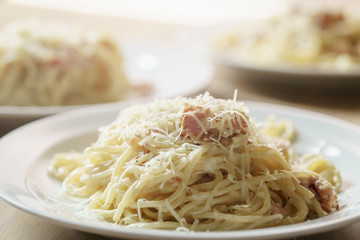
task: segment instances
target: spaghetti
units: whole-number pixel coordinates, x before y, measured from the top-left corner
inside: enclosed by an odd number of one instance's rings
[[[323,158],[310,166],[311,170],[304,167],[300,169],[301,159],[292,151],[290,141],[278,137],[263,134],[249,117],[247,108],[241,103],[235,100],[216,99],[206,93],[195,98],[162,99],[146,104],[133,106],[122,111],[116,120],[107,126],[101,128],[97,141],[80,153],[60,153],[55,156],[50,166],[50,173],[63,182],[63,191],[66,195],[88,199],[87,211],[91,212],[107,221],[132,227],[202,231],[215,231],[249,229],[275,226],[302,222],[313,217],[321,217],[336,211],[339,207],[334,186],[340,189],[341,179],[335,167]],[[327,176],[320,176],[325,171]],[[272,124],[278,125],[274,120]]]

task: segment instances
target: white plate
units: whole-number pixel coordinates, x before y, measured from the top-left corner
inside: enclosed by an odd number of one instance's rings
[[[211,65],[192,59],[170,47],[146,43],[127,39],[119,44],[124,55],[125,63],[125,70],[131,83],[135,84],[147,82],[153,86],[153,90],[150,97],[153,98],[154,96],[163,97],[187,96],[199,93],[212,81],[213,71]],[[0,105],[0,126],[4,128],[13,128],[30,121],[53,114],[85,106],[86,105],[66,106],[43,106],[39,107],[3,106]],[[124,100],[134,100],[131,96]]]
[[[340,210],[328,216],[298,224],[278,227],[251,230],[216,232],[182,232],[162,230],[138,230],[125,227],[77,217],[66,210],[55,207],[51,202],[51,196],[56,196],[60,187],[59,183],[47,175],[47,167],[52,156],[55,152],[74,150],[80,151],[87,146],[97,138],[97,128],[108,124],[114,120],[118,113],[127,103],[120,103],[105,107],[95,107],[82,109],[59,114],[35,121],[19,128],[0,139],[0,159],[2,159],[2,165],[0,169],[0,197],[12,206],[60,225],[83,231],[114,237],[150,239],[266,239],[293,237],[327,231],[346,226],[360,219],[360,176],[358,172],[360,168],[360,150],[358,144],[360,140],[360,128],[347,122],[327,116],[307,111],[275,105],[250,102],[246,104],[250,109],[250,116],[258,122],[265,120],[270,113],[275,113],[280,119],[289,119],[293,121],[298,130],[298,137],[294,147],[300,153],[315,151],[320,152],[335,163],[342,173],[344,180],[343,192],[339,194]]]
[[[249,28],[257,26],[263,20],[251,20],[253,21],[232,22],[207,26],[188,28],[179,33],[179,42],[190,52],[202,59],[209,61],[214,64],[228,68],[237,71],[238,75],[245,79],[256,81],[262,83],[272,83],[292,85],[300,85],[326,87],[347,87],[360,86],[360,64],[358,64],[350,71],[336,71],[330,67],[326,67],[320,64],[311,63],[302,65],[290,62],[286,62],[263,65],[257,64],[250,61],[242,60],[238,57],[222,51],[216,50],[213,46],[215,41],[220,36],[227,33],[239,31],[241,27]]]

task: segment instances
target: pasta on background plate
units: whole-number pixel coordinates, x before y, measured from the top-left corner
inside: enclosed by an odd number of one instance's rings
[[[328,10],[313,12],[301,11],[297,10],[284,14],[259,22],[250,28],[245,26],[241,27],[239,25],[239,30],[231,30],[226,33],[219,34],[215,40],[214,44],[214,48],[220,52],[240,63],[247,64],[251,63],[261,66],[284,67],[284,63],[291,63],[290,67],[307,67],[316,66],[318,69],[337,72],[356,71],[360,62],[360,19],[351,16],[345,12],[340,11],[336,12]]]
[[[123,57],[114,38],[100,31],[93,29],[82,29],[59,22],[47,22],[36,19],[29,19],[10,23],[0,30],[0,105],[21,106],[51,106],[85,104],[119,101],[130,89],[130,84],[123,69]]]
[[[260,129],[248,115],[249,111],[243,103],[236,101],[236,93],[233,100],[217,99],[206,93],[193,98],[178,97],[173,99],[159,99],[147,104],[134,105],[121,111],[117,119],[100,129],[98,139],[81,153],[69,152],[56,154],[49,167],[50,174],[63,182],[61,193],[67,196],[85,199],[84,211],[91,213],[102,220],[132,227],[197,231],[219,231],[261,228],[297,223],[334,213],[339,207],[336,192],[340,190],[341,180],[339,172],[329,161],[318,155],[306,158],[305,165],[303,159],[295,154],[290,141],[296,135],[290,121],[271,120]],[[281,135],[289,137],[280,139]]]

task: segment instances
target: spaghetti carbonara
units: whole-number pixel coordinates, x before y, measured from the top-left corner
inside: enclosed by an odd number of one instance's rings
[[[265,66],[278,66],[279,64],[290,63],[292,67],[309,66],[315,66],[321,69],[340,71],[349,71],[356,70],[360,61],[360,20],[349,16],[344,13],[330,12],[324,12],[308,13],[296,11],[283,15],[278,16],[256,24],[250,24],[251,27],[244,27],[240,30],[232,30],[227,33],[220,36],[215,42],[216,49],[237,61]]]
[[[63,182],[63,191],[66,196],[88,199],[86,210],[107,221],[132,227],[197,231],[216,231],[261,228],[302,222],[308,219],[325,216],[339,209],[336,192],[341,188],[341,177],[334,165],[319,155],[307,156],[305,160],[294,153],[289,140],[281,138],[273,130],[271,136],[266,134],[269,128],[289,129],[288,122],[273,120],[260,130],[250,118],[246,107],[235,99],[231,100],[216,99],[206,93],[193,98],[162,99],[146,104],[133,106],[121,111],[117,119],[107,126],[101,128],[97,141],[80,153],[62,153],[56,154],[50,166],[49,172]]]
[[[42,22],[36,19],[16,22],[6,25],[0,32],[0,105],[31,105],[35,106],[54,105],[69,105],[106,102],[120,100],[129,89],[130,85],[123,71],[123,58],[112,38],[97,30],[83,30],[63,24],[52,22]]]

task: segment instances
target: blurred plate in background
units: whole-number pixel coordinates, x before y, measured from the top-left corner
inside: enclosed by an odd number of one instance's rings
[[[252,21],[231,22],[213,25],[209,25],[205,27],[194,27],[186,29],[179,33],[179,42],[197,57],[210,62],[218,66],[227,68],[229,70],[234,71],[243,79],[268,84],[276,83],[290,86],[333,87],[344,87],[349,88],[356,87],[360,87],[360,63],[354,63],[354,66],[348,71],[340,71],[319,63],[307,63],[299,64],[292,62],[276,62],[264,65],[248,60],[244,57],[237,56],[235,53],[226,52],[218,50],[214,47],[215,41],[224,34],[231,32],[238,31],[243,28],[247,28],[258,27],[262,20],[250,20]]]
[[[135,85],[142,84],[151,85],[151,93],[146,96],[142,96],[130,93],[124,101],[132,101],[150,99],[157,97],[191,96],[198,93],[205,89],[212,79],[213,73],[212,67],[208,64],[192,59],[170,47],[163,46],[130,40],[121,41],[120,47],[124,55],[125,71],[131,83]],[[72,106],[0,106],[0,132],[4,132],[30,121],[50,115],[90,105],[74,105]]]

